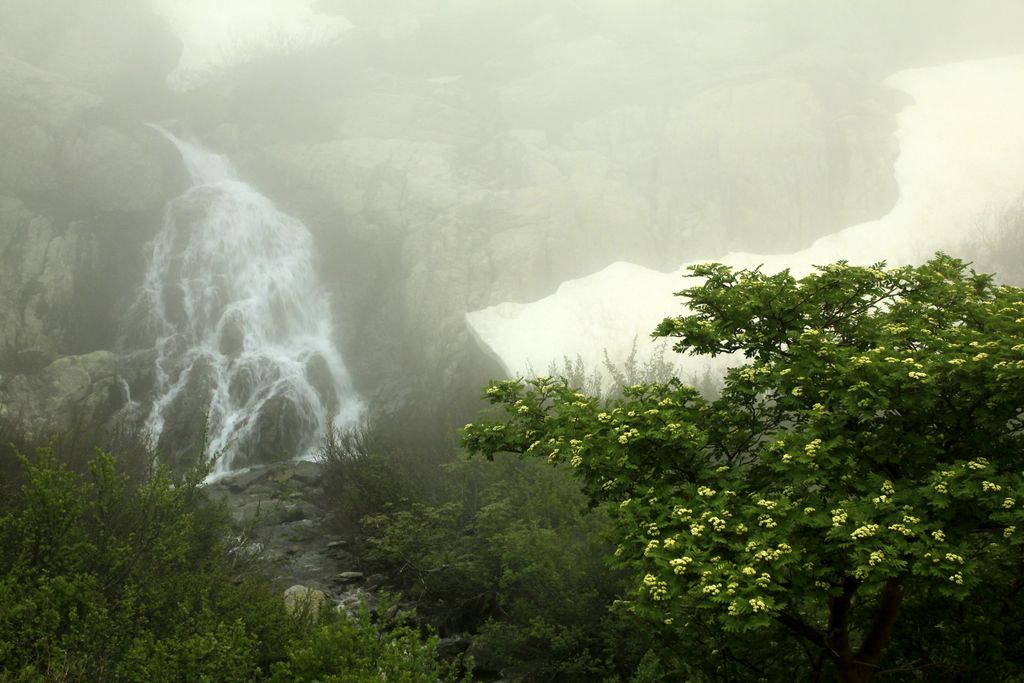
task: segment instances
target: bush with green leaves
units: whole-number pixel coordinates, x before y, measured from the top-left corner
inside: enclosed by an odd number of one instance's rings
[[[3,503],[0,513],[0,616],[0,663],[6,671],[34,672],[43,677],[103,680],[137,680],[144,672],[150,680],[195,679],[247,680],[260,665],[283,656],[290,628],[283,610],[276,610],[277,598],[263,582],[230,571],[220,533],[227,526],[223,509],[201,504],[201,468],[177,478],[164,467],[155,465],[144,482],[137,485],[117,469],[114,457],[101,451],[89,465],[87,476],[75,472],[55,457],[52,448],[42,448],[33,459],[21,455],[26,481],[17,495]],[[262,609],[276,616],[267,623],[238,624],[247,612]]]
[[[711,264],[691,269],[704,283],[683,291],[690,313],[665,319],[653,335],[674,338],[676,351],[713,355],[738,354],[747,361],[728,372],[721,397],[709,401],[677,381],[631,387],[624,398],[602,402],[551,379],[493,382],[485,393],[507,416],[466,426],[463,442],[476,454],[520,453],[569,464],[592,502],[611,510],[619,543],[614,555],[635,577],[631,608],[675,629],[684,641],[708,639],[709,648],[694,647],[691,658],[708,677],[763,678],[834,675],[839,681],[865,681],[882,672],[918,672],[936,680],[1005,680],[1022,674],[1024,539],[1024,290],[1000,285],[942,254],[920,267],[828,265],[803,278]]]
[[[628,676],[652,642],[637,635],[635,617],[625,612],[609,612],[609,605],[626,587],[624,573],[610,568],[606,559],[614,547],[606,538],[610,520],[602,510],[589,513],[579,487],[566,470],[516,458],[496,458],[494,463],[461,460],[448,466],[448,491],[435,503],[419,501],[365,518],[369,559],[386,572],[394,586],[443,632],[468,632],[473,640],[470,650],[479,668],[531,680],[615,681]]]
[[[142,479],[123,473],[115,456],[98,450],[84,473],[74,471],[47,446],[31,457],[4,450],[2,456],[20,461],[24,480],[18,491],[0,500],[0,681],[249,681],[269,679],[297,681],[375,681],[385,674],[389,680],[434,682],[453,678],[455,668],[438,663],[435,643],[392,621],[371,622],[366,612],[356,621],[337,614],[314,623],[308,612],[288,611],[280,590],[261,576],[259,564],[245,560],[232,535],[226,509],[208,502],[201,483],[208,469],[200,465],[179,476],[167,467],[153,463]]]
[[[339,533],[359,535],[361,518],[389,507],[408,506],[411,502],[434,500],[445,485],[442,465],[452,461],[456,445],[451,433],[443,437],[421,428],[421,418],[408,421],[401,415],[381,415],[353,430],[341,431],[329,427],[316,453],[318,462],[322,464],[323,502],[330,515],[330,526]]]
[[[338,615],[312,627],[302,639],[293,643],[287,660],[273,665],[271,681],[283,683],[298,681],[315,681],[319,683],[377,683],[384,681],[399,683],[440,683],[446,681],[470,681],[472,673],[459,674],[462,659],[440,664],[437,653],[438,639],[432,636],[424,640],[418,628],[411,625],[416,615],[402,612],[385,597],[378,606],[378,613],[372,614],[364,604],[353,617]]]

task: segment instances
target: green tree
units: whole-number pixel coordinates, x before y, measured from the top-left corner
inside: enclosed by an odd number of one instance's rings
[[[462,435],[469,450],[489,456],[505,451],[570,462],[591,501],[611,508],[620,545],[614,554],[636,575],[630,608],[654,617],[696,643],[710,634],[717,658],[728,657],[746,676],[771,678],[800,659],[809,679],[831,673],[840,681],[866,681],[880,671],[927,671],[930,679],[1004,680],[1021,672],[1021,590],[1024,580],[1024,290],[999,285],[946,255],[918,267],[854,267],[839,261],[798,280],[787,271],[772,275],[711,264],[690,269],[704,283],[683,291],[690,313],[663,320],[653,336],[676,338],[675,351],[709,355],[734,354],[740,364],[728,372],[721,396],[711,402],[678,381],[630,387],[623,398],[602,402],[549,378],[491,383],[485,397],[505,410],[504,418],[469,424]]]

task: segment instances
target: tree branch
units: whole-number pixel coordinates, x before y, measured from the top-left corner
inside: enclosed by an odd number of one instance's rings
[[[842,594],[829,600],[829,624],[826,642],[829,649],[843,662],[848,662],[853,657],[849,639],[849,613],[852,599],[860,584],[857,579],[849,576],[843,578],[842,587]]]
[[[828,652],[824,635],[816,629],[805,623],[795,616],[781,612],[774,616],[775,620],[795,634],[805,639],[816,646]]]

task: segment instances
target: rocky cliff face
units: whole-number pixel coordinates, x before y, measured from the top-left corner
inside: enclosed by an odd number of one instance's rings
[[[116,378],[115,344],[120,316],[139,269],[138,252],[157,227],[164,202],[179,180],[175,160],[155,133],[96,91],[113,91],[112,60],[89,60],[91,44],[103,39],[68,19],[66,40],[32,41],[44,29],[35,23],[48,8],[38,7],[35,14],[4,15],[0,58],[0,207],[0,415],[20,421],[28,428],[58,428],[77,420],[103,418],[123,403]],[[70,72],[76,78],[29,63],[15,54]],[[67,8],[73,15],[89,3],[70,4]],[[68,52],[79,42],[82,52]]]
[[[69,369],[55,360],[115,349],[118,324],[141,279],[145,243],[156,233],[164,206],[184,185],[180,159],[144,122],[168,119],[233,160],[242,178],[310,228],[339,323],[340,346],[359,392],[373,405],[388,407],[430,399],[457,419],[473,414],[479,386],[502,370],[480,350],[467,329],[464,313],[504,301],[525,302],[549,295],[561,283],[622,260],[669,272],[686,260],[714,258],[733,248],[773,254],[799,249],[825,233],[884,215],[894,204],[895,114],[905,103],[881,81],[909,59],[851,10],[841,31],[831,10],[793,22],[775,12],[736,13],[721,3],[665,4],[645,13],[615,13],[614,2],[582,5],[516,2],[427,5],[341,0],[301,3],[303,27],[344,16],[354,25],[335,42],[260,45],[257,27],[246,25],[249,52],[236,50],[184,90],[166,87],[193,40],[179,31],[189,17],[154,13],[146,3],[110,3],[105,0],[57,0],[0,7],[0,298],[0,402],[8,411],[39,402]],[[85,363],[99,396],[120,395],[114,373],[96,371],[99,356]]]
[[[320,111],[333,112],[333,121],[292,135],[287,128],[223,121],[210,128],[214,138],[236,148],[238,161],[266,192],[311,226],[323,246],[323,268],[338,284],[337,297],[353,330],[347,343],[361,354],[353,370],[393,397],[407,377],[429,378],[425,385],[444,392],[479,383],[498,369],[477,354],[465,329],[464,312],[504,301],[531,301],[550,294],[561,282],[593,272],[619,259],[670,272],[687,260],[714,257],[737,248],[775,253],[796,250],[821,235],[886,214],[894,202],[895,115],[905,100],[880,84],[884,70],[856,55],[844,63],[805,45],[789,53],[757,44],[714,59],[698,54],[702,46],[665,40],[648,47],[622,46],[622,36],[565,35],[570,29],[552,19],[547,27],[528,22],[507,29],[527,43],[543,31],[553,32],[533,54],[519,46],[497,45],[493,64],[461,63],[462,72],[444,72],[445,64],[397,64],[386,55],[393,38],[364,32],[334,57],[354,71],[332,88],[294,96],[314,98]],[[452,40],[451,50],[471,49],[426,20],[402,39],[429,45]],[[503,50],[521,57],[502,61]]]

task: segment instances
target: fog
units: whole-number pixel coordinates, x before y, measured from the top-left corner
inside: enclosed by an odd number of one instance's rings
[[[634,1],[195,0],[0,0],[0,414],[54,420],[130,418],[143,421],[170,451],[188,446],[205,414],[225,450],[245,448],[241,463],[308,451],[330,423],[345,428],[367,414],[403,411],[443,430],[472,416],[487,378],[540,371],[568,356],[599,368],[606,354],[618,362],[636,339],[643,353],[657,353],[646,337],[660,317],[677,313],[684,264],[711,260],[800,271],[828,261],[911,263],[942,249],[1019,279],[1024,185],[1024,5],[1015,1],[802,2]],[[183,148],[233,169],[229,176],[199,182]]]
[[[1021,188],[1024,183],[1024,132],[1018,124],[1024,114],[1024,89],[1005,88],[1007,83],[1024,83],[1024,57],[1017,56],[902,71],[886,80],[886,84],[914,98],[899,114],[896,136],[900,151],[893,168],[899,197],[888,214],[816,239],[809,247],[789,253],[754,253],[734,251],[713,258],[730,266],[774,272],[787,269],[800,276],[811,272],[815,266],[845,260],[865,265],[882,262],[892,265],[920,263],[938,251],[976,256],[979,266],[1005,266],[1020,258]],[[503,303],[466,315],[482,344],[494,352],[510,374],[528,374],[532,368],[548,367],[552,348],[589,366],[603,368],[605,358],[628,358],[636,341],[636,330],[652,330],[668,311],[680,308],[669,295],[688,274],[686,266],[667,274],[620,261],[590,276],[561,284],[555,294],[527,304]],[[742,358],[682,358],[673,361],[680,375],[700,378]],[[993,264],[978,252],[978,242],[994,231],[1007,251]],[[645,344],[639,358],[663,358],[665,345]],[[586,328],[586,339],[577,333]]]

